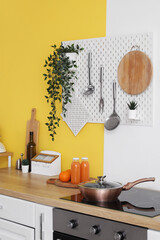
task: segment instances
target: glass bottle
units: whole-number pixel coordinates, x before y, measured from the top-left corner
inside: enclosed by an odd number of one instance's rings
[[[87,157],[83,157],[82,160],[80,167],[80,176],[81,174],[80,182],[85,182],[90,180],[89,175],[89,165],[88,158]]]
[[[73,158],[73,161],[71,165],[71,183],[74,184],[79,184],[80,182],[80,167],[79,158]]]
[[[33,140],[33,132],[30,132],[30,140],[28,144],[27,145],[27,158],[29,161],[29,172],[31,172],[31,160],[36,154],[36,145]]]

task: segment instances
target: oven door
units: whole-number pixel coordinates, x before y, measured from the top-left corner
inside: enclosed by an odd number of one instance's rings
[[[53,234],[53,240],[81,240],[79,239],[84,240],[86,240],[81,238],[80,238],[65,234],[61,233],[55,231]]]

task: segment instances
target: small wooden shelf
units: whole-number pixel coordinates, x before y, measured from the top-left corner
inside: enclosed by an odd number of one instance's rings
[[[4,156],[8,157],[8,167],[11,167],[11,156],[13,156],[13,152],[2,152],[4,153],[0,153],[0,157],[6,157]]]

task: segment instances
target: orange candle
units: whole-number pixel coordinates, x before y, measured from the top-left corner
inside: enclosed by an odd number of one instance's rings
[[[74,184],[79,184],[80,182],[80,167],[79,158],[73,158],[73,161],[71,165],[71,183]]]
[[[80,170],[81,179],[80,177],[80,182],[85,182],[90,180],[89,175],[89,167],[88,158],[84,157],[83,156],[80,168],[81,172]]]

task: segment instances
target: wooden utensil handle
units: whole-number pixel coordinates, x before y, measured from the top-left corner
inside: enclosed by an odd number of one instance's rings
[[[34,120],[36,116],[36,108],[32,108],[31,115],[31,120]]]
[[[145,178],[139,179],[133,182],[128,182],[127,184],[123,186],[123,190],[128,190],[132,188],[134,186],[140,183],[151,181],[155,181],[155,178],[153,177],[149,177],[151,178]]]

